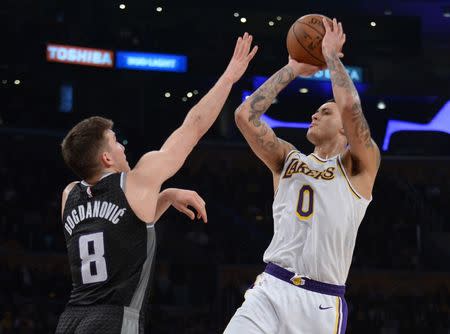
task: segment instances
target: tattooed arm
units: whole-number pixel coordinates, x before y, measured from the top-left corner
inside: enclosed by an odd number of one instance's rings
[[[309,76],[321,69],[311,65],[299,63],[292,59],[290,59],[288,64],[282,68],[272,76],[248,98],[238,107],[235,113],[235,120],[238,127],[254,152],[266,165],[274,174],[280,173],[286,156],[290,150],[295,149],[293,145],[277,137],[273,130],[263,121],[260,118],[268,109],[279,92],[298,76]]]
[[[334,97],[342,116],[344,131],[348,141],[350,154],[360,172],[366,172],[374,178],[379,167],[380,155],[379,149],[371,137],[370,129],[362,111],[359,95],[344,66],[338,56],[345,39],[341,23],[337,23],[335,18],[332,24],[324,20],[326,32],[322,44],[323,54],[330,72]]]

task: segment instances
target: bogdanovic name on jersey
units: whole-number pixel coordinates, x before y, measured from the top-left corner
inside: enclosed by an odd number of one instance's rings
[[[91,218],[102,218],[108,220],[112,223],[115,224],[119,223],[120,219],[124,214],[127,208],[120,208],[116,205],[112,203],[104,201],[94,201],[93,203],[89,202],[85,205],[80,205],[75,209],[70,212],[66,219],[66,222],[64,226],[69,235],[72,235],[72,231],[76,225],[85,220]]]
[[[289,164],[283,177],[284,178],[290,178],[292,175],[301,173],[305,175],[310,176],[316,179],[333,180],[334,176],[335,167],[330,167],[323,171],[319,171],[311,169],[306,163],[297,159],[293,159]]]

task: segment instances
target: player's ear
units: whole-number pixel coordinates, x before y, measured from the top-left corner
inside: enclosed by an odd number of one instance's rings
[[[101,154],[100,158],[102,165],[103,166],[107,168],[111,167],[113,165],[114,161],[112,156],[109,152],[105,151],[104,150]]]

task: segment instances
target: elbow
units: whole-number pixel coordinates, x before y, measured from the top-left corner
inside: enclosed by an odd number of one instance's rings
[[[242,124],[245,120],[245,115],[247,114],[246,109],[243,105],[240,105],[235,111],[234,116],[236,125]]]

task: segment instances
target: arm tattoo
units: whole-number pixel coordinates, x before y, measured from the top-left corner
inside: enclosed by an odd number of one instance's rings
[[[278,93],[291,82],[294,78],[292,67],[286,66],[281,69],[268,80],[260,87],[254,92],[250,98],[250,116],[248,120],[250,122],[256,127],[261,126],[261,122],[259,119],[262,114],[265,113]]]
[[[266,151],[272,151],[278,148],[279,144],[279,140],[274,133],[273,138],[267,139],[264,138],[268,132],[268,126],[260,120],[261,115],[266,112],[279,92],[289,84],[295,77],[292,68],[288,66],[285,66],[276,73],[252,94],[250,98],[250,106],[248,122],[252,124],[258,131],[256,135],[256,139],[259,145]]]
[[[329,69],[334,93],[336,101],[344,99],[352,98],[354,102],[351,108],[351,121],[357,141],[364,144],[367,149],[373,147],[370,130],[367,122],[362,111],[358,93],[344,66],[336,54],[330,56],[326,56],[325,59]]]
[[[364,144],[366,148],[372,148],[373,144],[371,137],[370,129],[362,111],[361,105],[359,102],[355,102],[353,105],[351,110],[352,114],[351,120],[356,131],[357,138],[359,142]]]
[[[350,77],[349,77],[345,68],[337,56],[331,57],[327,56],[329,57],[325,57],[326,62],[328,66],[333,87],[341,87],[349,91],[353,90],[356,91],[351,93],[357,93],[357,92]]]
[[[266,139],[264,138],[268,132],[268,125],[262,121],[260,129],[258,133],[256,133],[255,137],[259,145],[266,151],[270,152],[277,149],[280,145],[280,141],[274,132],[272,138]]]

